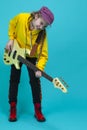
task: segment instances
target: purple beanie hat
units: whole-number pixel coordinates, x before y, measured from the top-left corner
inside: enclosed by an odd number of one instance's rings
[[[44,19],[44,21],[45,19],[50,26],[54,20],[54,16],[52,12],[46,7],[42,7],[39,11]]]

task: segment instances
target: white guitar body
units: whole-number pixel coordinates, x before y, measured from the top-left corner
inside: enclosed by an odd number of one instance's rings
[[[3,60],[4,58],[4,63],[8,65],[14,64],[17,69],[20,69],[19,63],[20,61],[19,62],[17,58],[19,54],[20,55],[24,58],[25,58],[25,48],[20,48],[20,47],[17,42],[18,41],[14,40],[14,44],[13,48],[11,52],[7,52],[9,51],[5,50],[4,56]],[[30,50],[26,49],[26,54],[30,55],[28,54],[30,54]]]

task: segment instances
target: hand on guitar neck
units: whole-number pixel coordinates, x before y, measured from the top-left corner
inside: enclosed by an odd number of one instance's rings
[[[36,77],[39,78],[43,75],[42,74],[41,71],[36,71],[35,74]]]

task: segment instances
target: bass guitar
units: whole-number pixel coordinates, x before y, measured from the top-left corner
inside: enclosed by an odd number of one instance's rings
[[[26,61],[25,54],[25,49],[19,47],[19,46],[16,40],[14,40],[14,44],[13,48],[11,52],[8,52],[5,48],[4,56],[3,60],[6,65],[9,65],[14,64],[17,69],[20,69],[19,63],[21,62],[30,68],[34,71],[37,71],[38,70],[42,72],[42,76],[54,84],[54,87],[60,89],[63,93],[67,93],[67,90],[68,86],[66,82],[61,78],[53,78],[49,75],[43,71],[38,68],[30,62],[27,60]],[[30,54],[30,51],[27,49],[26,48],[26,53],[29,54]]]

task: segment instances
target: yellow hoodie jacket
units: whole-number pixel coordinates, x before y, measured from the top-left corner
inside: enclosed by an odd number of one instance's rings
[[[9,27],[8,36],[9,34],[9,39],[16,39],[18,42],[21,48],[25,48],[26,47],[27,49],[31,50],[33,45],[35,44],[35,41],[38,35],[39,31],[40,30],[29,30],[28,26],[29,24],[29,20],[30,14],[28,13],[22,13],[20,14],[19,14],[12,19],[10,20]],[[41,46],[42,44],[39,44],[35,55],[33,56],[39,59],[38,60],[38,61],[36,65],[39,69],[44,70],[44,68],[48,59],[48,48],[47,39],[47,35],[46,37],[43,44],[42,49],[42,52],[41,50]]]

